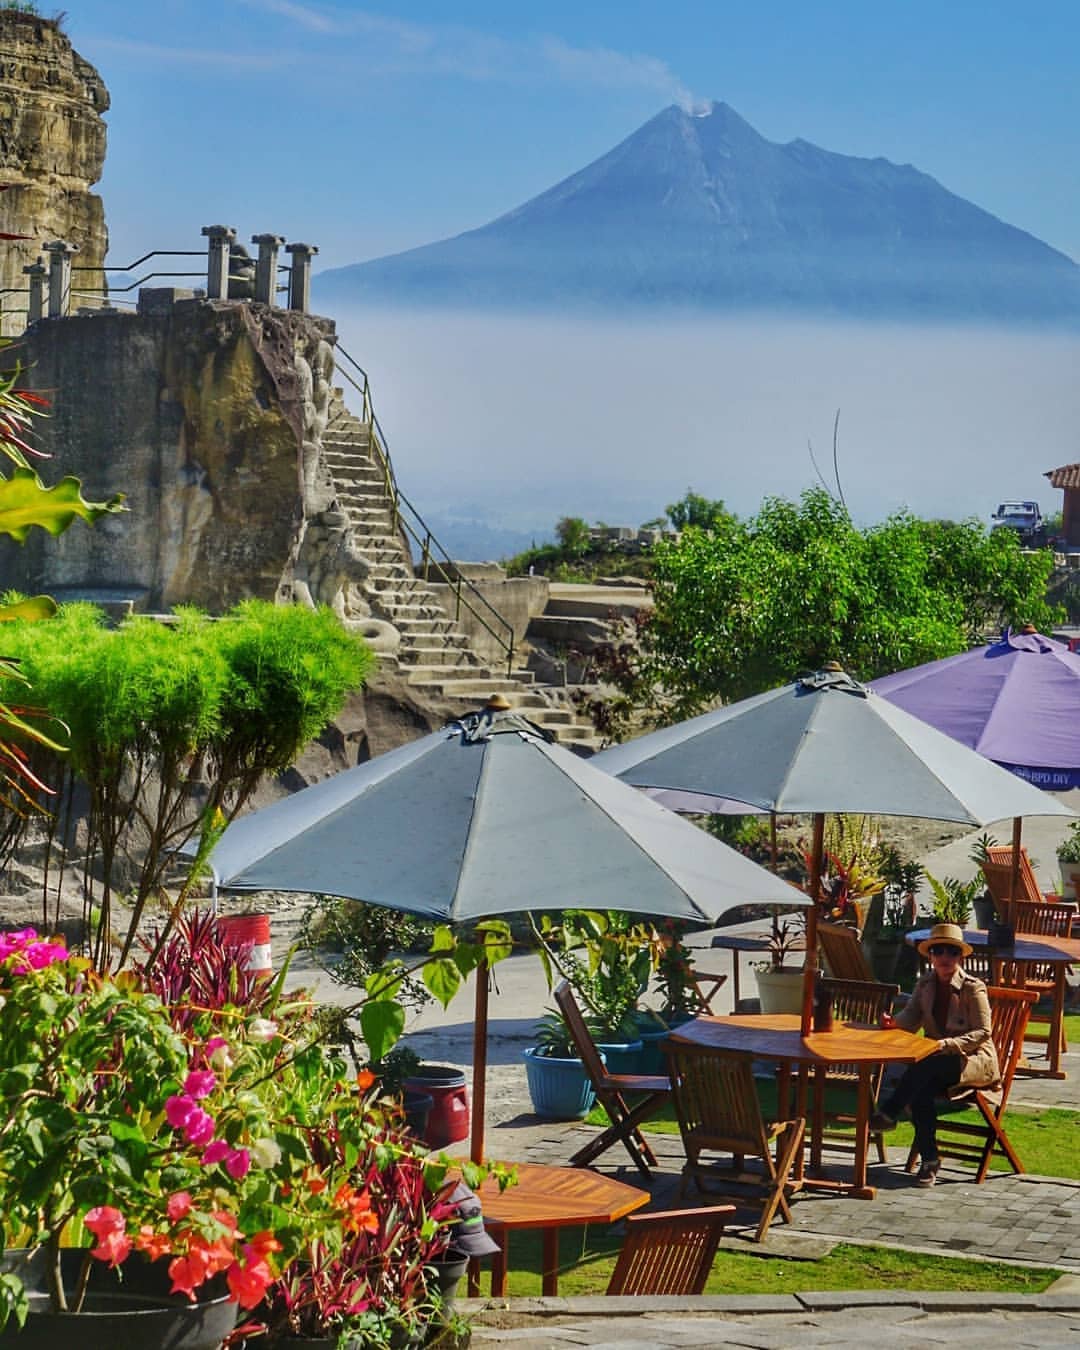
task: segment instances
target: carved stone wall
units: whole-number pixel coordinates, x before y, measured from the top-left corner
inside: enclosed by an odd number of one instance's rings
[[[0,186],[0,232],[29,235],[29,241],[6,243],[0,248],[0,288],[25,287],[24,266],[37,260],[43,242],[61,238],[80,246],[73,264],[101,269],[108,242],[102,200],[88,190],[101,177],[106,149],[106,127],[101,115],[109,108],[109,96],[98,71],[75,52],[55,21],[4,9],[0,13]],[[102,288],[102,272],[75,272],[72,290]],[[4,308],[14,308],[11,298],[4,299]]]
[[[82,479],[84,495],[93,501],[123,490],[130,510],[86,528],[78,522],[59,539],[34,530],[23,547],[0,540],[0,576],[5,586],[57,595],[133,601],[135,610],[161,611],[186,602],[218,614],[245,597],[293,600],[298,570],[317,581],[312,599],[335,605],[334,575],[347,571],[339,555],[348,542],[328,539],[320,523],[333,516],[333,485],[320,448],[331,392],[333,324],[328,320],[243,302],[182,300],[157,312],[96,314],[41,321],[29,330],[20,349],[26,387],[49,393],[52,414],[38,423],[36,441],[54,457],[41,468],[48,483],[69,472]],[[333,567],[316,556],[334,543]]]

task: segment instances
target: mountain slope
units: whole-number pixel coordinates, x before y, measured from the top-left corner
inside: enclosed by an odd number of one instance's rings
[[[481,228],[403,253],[324,272],[315,279],[317,298],[436,305],[596,307],[658,305],[724,310],[745,307],[813,310],[871,316],[926,316],[1072,322],[1080,316],[1080,269],[1069,258],[954,194],[914,167],[835,154],[798,139],[784,146],[767,141],[725,104],[719,103],[700,116],[670,106],[604,156],[535,198]]]

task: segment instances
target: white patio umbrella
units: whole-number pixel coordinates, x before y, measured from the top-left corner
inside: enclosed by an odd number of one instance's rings
[[[342,896],[459,923],[524,910],[617,909],[652,918],[665,916],[709,925],[735,905],[810,903],[799,890],[549,739],[523,717],[493,707],[238,819],[226,829],[209,858],[217,886],[236,891],[285,890]],[[479,1158],[483,1136],[487,1027],[487,978],[478,972],[474,1042],[473,1156]]]
[[[791,683],[607,750],[594,757],[593,764],[639,788],[662,791],[668,805],[700,810],[709,797],[745,802],[753,809],[814,816],[810,892],[816,901],[820,890],[825,812],[855,812],[941,819],[975,826],[1027,815],[1073,815],[1065,805],[862,686],[835,665]],[[813,984],[816,967],[816,904],[808,913],[807,953],[802,1017],[804,1034],[809,1030]]]

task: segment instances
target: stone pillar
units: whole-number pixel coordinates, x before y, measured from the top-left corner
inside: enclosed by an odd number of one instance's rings
[[[32,324],[45,317],[45,279],[47,272],[47,268],[39,258],[36,262],[23,268],[23,273],[27,276],[29,289],[27,323]]]
[[[71,257],[79,251],[78,246],[63,240],[56,240],[43,244],[45,252],[49,254],[49,289],[47,310],[49,318],[66,317],[70,311],[71,267]]]
[[[319,251],[317,246],[297,242],[286,245],[286,251],[292,258],[288,298],[288,308],[303,313],[309,312],[310,296],[311,260]]]
[[[202,227],[201,234],[208,239],[208,265],[207,298],[224,300],[228,297],[229,263],[230,246],[236,239],[236,228],[219,225]]]
[[[251,236],[251,242],[258,244],[259,248],[256,270],[254,300],[273,306],[276,302],[278,251],[284,242],[284,238],[271,233],[263,233]]]

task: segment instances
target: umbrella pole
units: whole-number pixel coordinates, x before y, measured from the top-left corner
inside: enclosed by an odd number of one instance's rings
[[[1020,854],[1022,829],[1022,816],[1013,817],[1011,864],[1009,895],[1010,913],[1005,922],[1012,923],[1012,904],[1019,897],[1020,891],[1019,878],[1021,858]]]
[[[486,1103],[486,1077],[488,1034],[489,967],[485,956],[476,967],[472,1100],[470,1160],[477,1163],[483,1162]]]
[[[821,875],[824,850],[824,813],[814,813],[809,885],[812,904],[807,913],[803,995],[801,1013],[801,1034],[806,1037],[812,1029],[813,1003],[818,965],[817,956],[817,925]]]
[[[777,826],[776,811],[770,812],[770,837],[771,869],[774,874],[777,874],[778,861]]]

